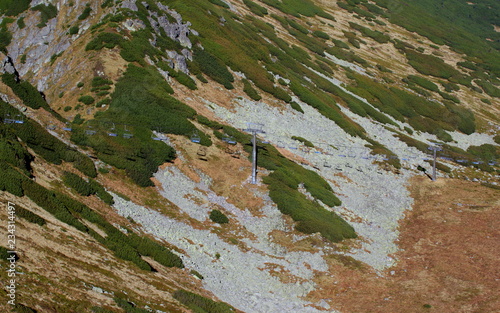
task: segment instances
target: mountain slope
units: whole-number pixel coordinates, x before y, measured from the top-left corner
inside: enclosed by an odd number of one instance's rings
[[[472,179],[493,186],[498,182],[500,89],[495,4],[460,5],[449,2],[447,14],[440,14],[435,2],[371,1],[343,1],[327,3],[294,0],[236,1],[97,1],[86,3],[62,1],[0,1],[2,50],[4,57],[2,81],[2,166],[7,174],[2,179],[2,198],[39,215],[46,222],[38,227],[19,217],[19,266],[34,280],[43,281],[47,289],[58,281],[52,273],[58,267],[39,262],[61,256],[65,282],[56,292],[62,299],[28,300],[31,293],[47,294],[42,289],[19,288],[18,301],[42,312],[131,311],[148,307],[162,311],[192,311],[226,312],[234,309],[251,312],[313,312],[339,308],[327,293],[320,299],[312,296],[319,288],[318,278],[332,276],[331,258],[380,274],[397,263],[398,224],[414,202],[407,188],[411,177],[431,172],[428,145],[440,145],[439,176]],[[260,129],[257,146],[258,184],[252,184],[252,138],[248,128]],[[486,19],[475,18],[486,5],[491,9]],[[105,266],[96,259],[96,251],[107,256]],[[73,254],[67,245],[74,245],[86,254]],[[18,275],[25,287],[33,284]],[[36,239],[29,245],[25,235]],[[83,268],[73,275],[70,268]]]

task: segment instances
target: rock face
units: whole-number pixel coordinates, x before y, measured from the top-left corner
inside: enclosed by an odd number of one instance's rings
[[[210,178],[202,175],[199,183],[194,182],[174,166],[156,173],[155,177],[161,185],[160,194],[178,207],[191,218],[202,222],[208,219],[211,204],[216,204],[228,213],[233,222],[238,221],[243,228],[251,233],[253,239],[245,238],[241,240],[251,250],[242,249],[237,245],[227,243],[216,234],[207,229],[196,229],[185,220],[175,220],[150,209],[116,197],[114,207],[121,216],[129,216],[142,225],[142,230],[177,246],[185,252],[181,256],[186,267],[200,272],[204,277],[203,281],[204,288],[212,292],[220,299],[245,312],[321,312],[303,298],[316,287],[311,280],[317,272],[328,271],[323,252],[290,251],[269,239],[269,232],[276,229],[286,230],[281,213],[265,194],[260,194],[265,203],[261,210],[262,217],[255,216],[247,210],[236,207],[210,189]],[[295,281],[289,283],[283,282],[274,275],[268,265],[273,265],[294,277]],[[199,204],[191,199],[201,199]],[[260,193],[251,188],[251,192]]]
[[[167,35],[172,39],[179,42],[183,47],[191,48],[192,46],[191,42],[188,37],[190,31],[189,27],[191,26],[190,22],[184,23],[180,22],[174,23],[169,23],[168,19],[164,16],[158,17],[159,26],[163,28]]]
[[[190,29],[191,23],[189,22],[183,23],[182,18],[176,11],[172,10],[158,2],[158,7],[168,15],[160,15],[156,12],[149,11],[150,15],[148,19],[155,32],[154,36],[161,36],[161,29],[165,32],[169,38],[180,43],[181,46],[185,47],[180,54],[175,50],[167,51],[168,58],[167,62],[169,63],[170,67],[176,70],[181,71],[187,74],[189,73],[186,60],[192,60],[192,52],[189,50],[192,48],[192,44],[188,36],[192,33],[196,35],[198,34]],[[151,44],[156,45],[156,40],[152,40]],[[175,22],[171,22],[172,16],[175,20]]]
[[[137,8],[136,1],[134,0],[125,0],[124,2],[123,0],[121,7],[129,9],[133,11],[138,11],[138,6]]]
[[[172,39],[179,42],[181,45],[190,49],[193,46],[188,36],[191,32],[190,28],[191,24],[190,22],[183,23],[182,18],[175,10],[171,10],[166,6],[158,2],[158,7],[162,10],[166,12],[176,20],[175,23],[169,21],[167,17],[163,16],[158,19],[159,26],[163,28],[168,36]],[[198,33],[193,32],[194,36]]]
[[[66,73],[66,69],[59,68],[56,72],[49,67],[43,65],[47,63],[61,55],[70,47],[72,41],[66,33],[66,29],[57,28],[58,19],[54,18],[47,21],[45,26],[41,28],[37,26],[40,21],[40,17],[38,13],[29,13],[24,20],[26,26],[20,29],[17,23],[11,23],[9,30],[13,36],[11,44],[8,48],[10,60],[5,70],[12,72],[12,68],[13,64],[18,77],[23,78],[29,73],[34,74],[32,79],[36,80],[36,86],[38,90],[44,91],[59,78]],[[22,57],[23,61],[19,61]]]
[[[11,57],[9,56],[7,56],[2,63],[2,67],[0,70],[1,73],[5,73],[14,74],[16,81],[19,81],[19,74],[16,69],[14,65],[14,63]]]

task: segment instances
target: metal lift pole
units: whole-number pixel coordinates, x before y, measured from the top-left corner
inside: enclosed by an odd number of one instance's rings
[[[433,166],[432,181],[436,181],[436,167],[437,151],[441,151],[442,149],[440,146],[436,145],[432,146],[429,146],[428,149],[432,151],[433,151]]]
[[[433,169],[432,180],[435,181],[436,181],[436,161],[437,151],[436,149],[432,149],[433,151]]]
[[[259,133],[266,133],[262,130],[263,124],[255,123],[247,123],[247,128],[244,130],[247,132],[252,133],[252,142],[253,146],[252,157],[252,184],[256,184],[257,182],[257,141],[256,134]]]
[[[257,152],[256,137],[256,133],[254,130],[253,134],[253,138],[252,140],[253,144],[252,161],[252,184],[256,184],[257,183],[256,179],[257,171]]]

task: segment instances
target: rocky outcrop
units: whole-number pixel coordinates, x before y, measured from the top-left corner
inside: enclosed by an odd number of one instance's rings
[[[138,6],[137,8],[136,1],[134,0],[123,0],[121,6],[122,8],[126,8],[131,10],[134,11],[138,11]]]
[[[17,82],[19,82],[19,74],[17,70],[11,57],[9,56],[5,56],[7,57],[3,60],[1,69],[0,70],[1,73],[5,73],[14,74],[15,77]]]
[[[161,29],[165,32],[169,38],[180,43],[181,46],[185,47],[180,53],[174,50],[166,51],[168,56],[168,62],[171,68],[188,74],[189,70],[187,66],[187,60],[192,60],[192,53],[190,50],[192,47],[192,43],[188,37],[190,33],[198,35],[198,33],[190,29],[191,23],[189,22],[184,23],[181,16],[176,11],[172,10],[158,2],[158,7],[170,16],[160,15],[156,12],[150,11],[149,21],[156,34],[153,40],[151,40],[151,44],[156,45],[156,36],[161,36]],[[171,22],[173,16],[176,22]]]

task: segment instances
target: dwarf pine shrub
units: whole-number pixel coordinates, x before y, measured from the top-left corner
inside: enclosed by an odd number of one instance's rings
[[[221,224],[224,224],[229,222],[229,220],[226,215],[219,210],[215,209],[210,212],[210,218],[213,222]]]

